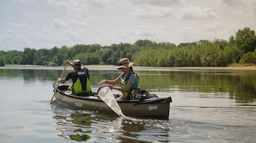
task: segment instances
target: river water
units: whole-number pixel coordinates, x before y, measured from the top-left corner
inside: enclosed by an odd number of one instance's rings
[[[173,102],[171,103],[169,120],[136,119],[137,121],[112,116],[92,111],[80,110],[74,109],[58,103],[50,104],[49,102],[53,93],[53,89],[52,85],[61,72],[61,68],[10,68],[0,68],[0,89],[1,93],[0,108],[0,143],[28,143],[32,142],[43,143],[55,143],[91,142],[128,143],[132,142],[137,143],[157,142],[194,143],[239,143],[243,142],[248,143],[256,143],[256,79],[256,71],[206,70],[190,70],[148,71],[139,71],[140,83],[142,87],[162,97],[172,96]],[[93,86],[93,90],[97,90],[97,84],[100,80],[114,78],[119,74],[118,71],[90,71],[91,79]]]

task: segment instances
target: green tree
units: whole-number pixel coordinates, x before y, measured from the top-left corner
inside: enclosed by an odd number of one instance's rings
[[[241,59],[240,62],[241,63],[256,64],[256,51],[252,52],[249,52],[244,54]]]
[[[139,40],[135,42],[135,45],[139,47],[152,47],[150,46],[154,44],[155,43],[149,40]]]
[[[26,64],[32,64],[30,65],[34,64],[35,58],[37,58],[35,52],[36,54],[36,50],[34,49],[29,48],[25,48],[23,54],[23,62],[21,63]]]
[[[99,64],[101,60],[101,58],[99,54],[97,53],[79,53],[81,54],[77,54],[74,58],[74,59],[78,59],[81,60],[82,64],[88,65],[95,64]]]
[[[0,57],[0,66],[4,66],[5,64],[4,58]]]
[[[243,53],[241,54],[248,52],[253,52],[256,48],[256,40],[255,31],[250,29],[251,28],[245,27],[244,29],[240,30],[239,29],[237,33],[236,34],[235,38],[235,42],[237,46],[237,48]]]

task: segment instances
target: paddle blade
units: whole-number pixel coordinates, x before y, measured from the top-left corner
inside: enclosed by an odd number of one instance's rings
[[[116,99],[115,99],[113,94],[109,87],[101,87],[98,91],[98,96],[113,110],[117,115],[125,117],[124,116],[122,112],[121,109],[116,101]]]

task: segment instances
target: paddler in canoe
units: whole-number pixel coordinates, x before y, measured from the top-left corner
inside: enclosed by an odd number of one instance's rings
[[[134,63],[129,60],[128,58],[123,58],[118,61],[119,66],[116,68],[122,72],[116,79],[112,80],[107,80],[105,79],[100,82],[99,85],[107,84],[110,88],[110,89],[114,89],[122,92],[124,94],[118,99],[121,100],[129,100],[134,99],[137,94],[138,94],[139,84],[139,79],[138,75],[134,72],[133,67],[132,67]]]
[[[80,96],[87,96],[91,95],[92,91],[91,87],[89,71],[86,67],[82,67],[81,65],[81,61],[77,59],[72,62],[71,62],[68,60],[65,61],[65,66],[67,66],[69,65],[73,67],[73,71],[67,74],[67,76],[58,80],[60,83],[64,83],[70,79],[71,79],[73,83],[69,89],[70,90],[71,90],[73,94]]]

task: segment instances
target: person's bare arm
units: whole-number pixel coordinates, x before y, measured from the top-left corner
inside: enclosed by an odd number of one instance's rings
[[[100,85],[104,84],[108,84],[114,86],[118,84],[118,79],[114,79],[116,80],[103,80],[98,84]]]
[[[63,83],[67,82],[66,81],[66,78],[60,78],[59,77],[58,82]]]
[[[132,88],[132,85],[128,83],[126,86],[122,87],[110,87],[113,89],[123,92],[130,92]]]

